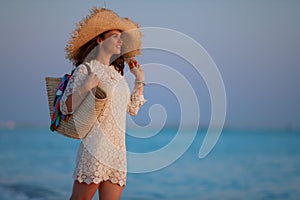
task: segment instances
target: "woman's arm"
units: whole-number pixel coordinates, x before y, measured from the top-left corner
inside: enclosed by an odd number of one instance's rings
[[[95,87],[99,84],[99,80],[96,74],[91,72],[88,76],[88,72],[85,66],[81,65],[79,65],[77,71],[76,69],[69,81],[66,89],[61,100],[60,105],[61,112],[65,115],[70,114],[72,114],[84,99],[87,95],[90,90]]]
[[[138,113],[138,111],[140,108],[146,101],[144,98],[143,94],[145,82],[144,81],[144,72],[140,66],[140,65],[136,60],[132,60],[128,63],[129,65],[129,67],[132,74],[136,77],[134,85],[134,89],[131,95],[130,101],[128,105],[128,113],[134,116]]]
[[[65,101],[65,105],[67,109],[66,112],[69,114],[73,113],[73,109],[74,111],[80,104],[87,95],[89,91],[85,86],[81,86],[83,87],[77,88],[75,92],[69,95]]]

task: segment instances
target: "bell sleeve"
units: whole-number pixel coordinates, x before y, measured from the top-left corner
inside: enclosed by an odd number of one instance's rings
[[[70,113],[67,108],[66,101],[68,97],[69,96],[74,93],[78,90],[78,88],[82,87],[86,78],[88,74],[88,72],[85,66],[83,65],[79,65],[75,70],[69,81],[62,97],[60,103],[60,109],[62,113],[62,114],[66,115],[71,114],[76,110],[76,108],[72,108],[72,110]]]
[[[127,111],[130,115],[135,116],[136,116],[138,112],[141,107],[147,100],[144,99],[144,95],[140,95],[139,92],[138,87],[135,83],[135,87],[131,95],[130,100],[129,102]]]

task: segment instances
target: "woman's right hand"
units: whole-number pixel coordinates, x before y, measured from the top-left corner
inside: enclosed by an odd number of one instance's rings
[[[93,88],[94,88],[99,85],[100,81],[96,74],[92,72],[87,76],[86,80],[85,78],[84,86],[88,91],[92,89]]]

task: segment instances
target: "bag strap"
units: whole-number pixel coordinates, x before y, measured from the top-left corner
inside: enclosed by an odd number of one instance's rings
[[[87,64],[85,63],[82,64],[87,68],[88,74],[89,76],[92,72],[91,67]]]

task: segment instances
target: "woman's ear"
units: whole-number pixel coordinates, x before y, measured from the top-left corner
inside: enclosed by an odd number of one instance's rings
[[[97,42],[100,46],[103,41],[100,37],[99,37],[97,38]]]

